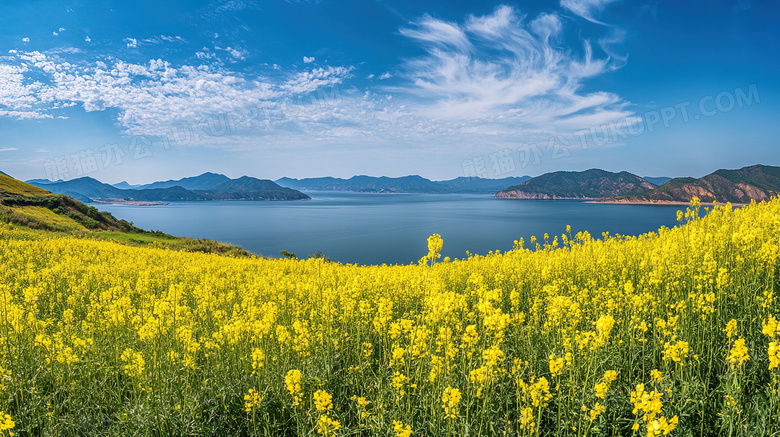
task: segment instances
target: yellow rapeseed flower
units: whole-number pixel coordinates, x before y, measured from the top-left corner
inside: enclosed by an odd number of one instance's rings
[[[732,368],[741,366],[745,362],[749,360],[749,355],[748,350],[745,344],[745,339],[741,338],[736,340],[727,358],[727,361]]]
[[[296,369],[293,369],[288,372],[285,377],[285,384],[287,389],[289,393],[293,399],[293,405],[297,407],[301,402],[301,397],[300,395],[302,390],[301,385],[302,375],[300,371]]]
[[[252,413],[255,409],[260,407],[262,403],[262,398],[259,392],[253,389],[250,389],[247,395],[244,396],[245,405],[245,409],[246,413]]]
[[[395,433],[396,437],[408,437],[412,436],[412,431],[410,426],[406,425],[402,422],[393,420],[393,430]]]
[[[444,391],[442,398],[442,405],[444,410],[445,418],[450,419],[455,419],[458,415],[458,411],[457,407],[461,399],[461,395],[460,391],[456,388],[451,387],[447,387]]]

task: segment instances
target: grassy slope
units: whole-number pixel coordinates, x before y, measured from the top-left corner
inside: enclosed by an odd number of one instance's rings
[[[0,197],[17,196],[41,196],[52,195],[49,191],[42,189],[15,179],[3,173],[0,173]]]
[[[68,196],[53,194],[45,190],[17,180],[4,174],[0,174],[0,221],[34,230],[40,230],[68,234],[80,234],[134,246],[144,246],[163,247],[179,251],[213,253],[242,257],[254,256],[239,247],[204,239],[196,239],[175,237],[158,231],[147,231],[136,227],[124,220],[118,220],[109,213],[100,211],[93,207],[84,204]]]

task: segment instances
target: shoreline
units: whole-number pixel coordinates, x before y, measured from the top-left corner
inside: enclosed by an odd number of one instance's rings
[[[584,202],[585,203],[618,204],[635,205],[659,205],[682,206],[689,206],[692,204],[689,202],[677,201],[623,201],[593,200],[589,200]],[[748,204],[742,203],[731,203],[732,206],[744,206]],[[724,206],[729,202],[718,202],[716,206]],[[712,206],[712,203],[701,203],[702,207]]]
[[[92,204],[108,204],[119,205],[142,206],[158,206],[169,205],[169,202],[144,201],[122,200],[92,200]]]

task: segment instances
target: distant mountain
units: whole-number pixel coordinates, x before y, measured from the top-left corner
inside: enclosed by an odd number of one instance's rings
[[[110,185],[102,183],[90,177],[84,177],[66,181],[54,182],[46,180],[30,180],[26,182],[32,185],[43,188],[57,194],[62,194],[73,198],[82,202],[90,202],[97,199],[106,200],[118,200],[123,199],[123,191]]]
[[[644,179],[653,184],[657,186],[660,186],[672,179],[671,177],[649,177],[645,176]]]
[[[144,185],[132,185],[125,181],[121,181],[123,182],[112,184],[113,187],[121,189],[137,189],[143,186]]]
[[[132,189],[120,189],[88,177],[84,177],[76,179],[60,182],[37,184],[33,181],[32,185],[38,186],[55,193],[67,195],[83,202],[108,201],[140,201],[144,202],[163,201],[234,200],[298,200],[309,199],[308,196],[296,190],[281,187],[270,180],[262,180],[249,177],[245,177],[234,180],[229,179],[208,191],[196,190],[189,190],[180,186],[175,186],[164,188]]]
[[[459,177],[451,180],[439,181],[437,183],[444,187],[447,192],[454,193],[479,193],[492,194],[505,188],[505,187],[517,185],[531,179],[531,176],[522,176],[520,177],[510,177],[498,179],[493,179],[473,177],[469,178],[463,177]]]
[[[209,190],[208,193],[212,194],[215,198],[229,200],[255,200],[259,199],[268,200],[299,200],[310,199],[310,197],[297,190],[281,186],[274,182],[269,180],[263,180],[251,177],[245,176],[237,179],[229,179]]]
[[[570,172],[562,171],[544,174],[498,192],[494,197],[510,199],[597,199],[607,197],[612,197],[644,192],[653,189],[655,185],[636,175],[626,172],[614,173],[598,169],[591,169],[580,172]]]
[[[531,178],[527,176],[498,179],[472,178],[459,177],[451,180],[439,181],[434,181],[415,175],[395,178],[387,177],[355,176],[348,179],[329,177],[299,179],[287,178],[281,178],[276,181],[279,185],[304,191],[332,191],[378,193],[493,193],[507,186],[520,183]]]
[[[33,179],[25,181],[25,183],[37,185],[42,185],[60,182],[63,182],[63,180],[52,181],[48,179]]]
[[[655,203],[678,202],[689,203],[692,197],[698,197],[702,203],[719,202],[748,203],[752,200],[760,201],[767,200],[780,193],[780,167],[755,165],[735,170],[729,170],[721,169],[699,179],[691,178],[675,178],[668,181],[656,189],[643,193],[622,195],[603,200],[611,202],[646,202]]]
[[[443,193],[443,188],[434,182],[416,175],[396,178],[384,177],[374,177],[361,175],[345,179],[329,177],[300,179],[282,178],[276,181],[279,185],[306,191],[334,191],[380,193]]]
[[[198,176],[185,178],[177,180],[172,180],[157,182],[150,184],[140,186],[134,188],[141,189],[146,189],[169,188],[177,186],[190,190],[196,190],[207,191],[213,189],[221,184],[231,181],[231,179],[224,175],[207,172]]]

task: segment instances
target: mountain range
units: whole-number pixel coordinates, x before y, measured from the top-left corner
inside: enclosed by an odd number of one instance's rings
[[[688,203],[694,197],[698,197],[703,203],[716,201],[722,203],[744,204],[754,200],[758,201],[766,200],[780,193],[780,167],[754,165],[735,170],[718,170],[701,178],[682,177],[670,179],[664,178],[643,178],[628,172],[615,173],[597,169],[592,169],[580,172],[556,172],[544,174],[498,192],[494,197],[512,199],[584,199],[610,203]],[[659,186],[648,179],[662,182]]]
[[[530,179],[530,176],[512,177],[497,179],[459,177],[454,179],[441,181],[433,181],[416,175],[394,178],[359,175],[347,179],[328,177],[297,179],[289,178],[282,178],[275,181],[280,185],[304,191],[329,191],[379,193],[429,193],[436,194],[455,193],[492,194],[508,186],[518,184]]]
[[[246,176],[236,179],[231,179],[225,176],[207,173],[200,176],[174,181],[159,182],[133,189],[124,189],[104,183],[89,177],[84,177],[67,181],[50,181],[34,180],[26,181],[30,184],[58,194],[63,194],[84,202],[146,202],[212,200],[301,200],[311,198],[297,190],[280,186],[272,181],[259,179]]]
[[[148,202],[196,200],[291,200],[310,199],[300,191],[317,192],[336,191],[370,193],[430,193],[435,194],[454,193],[495,194],[496,198],[515,199],[576,199],[618,203],[665,203],[688,202],[695,196],[706,202],[748,203],[751,199],[764,200],[780,193],[780,167],[756,165],[736,170],[719,170],[701,178],[641,177],[625,171],[616,173],[598,169],[591,169],[579,172],[563,171],[548,173],[532,178],[528,176],[493,179],[461,177],[442,181],[433,181],[416,175],[393,178],[389,177],[355,176],[348,179],[329,177],[297,179],[283,178],[273,181],[245,176],[234,180],[222,174],[211,173],[175,180],[161,181],[143,185],[131,185],[126,182],[111,185],[86,177],[67,181],[31,180],[27,182],[55,193],[64,194],[85,202]]]
[[[300,179],[282,178],[274,182],[245,176],[237,179],[231,179],[225,175],[208,172],[197,176],[174,180],[161,181],[143,185],[131,185],[125,181],[112,185],[106,184],[89,177],[84,177],[67,181],[53,181],[42,179],[31,179],[27,183],[58,193],[70,196],[84,202],[109,201],[130,201],[141,202],[197,200],[294,200],[310,198],[299,191],[328,191],[374,193],[430,193],[434,194],[457,193],[492,194],[508,186],[529,180],[531,176],[509,177],[501,179],[471,178],[461,177],[444,181],[434,181],[418,176],[408,176],[395,178],[387,177],[357,176],[347,179],[329,177]]]

